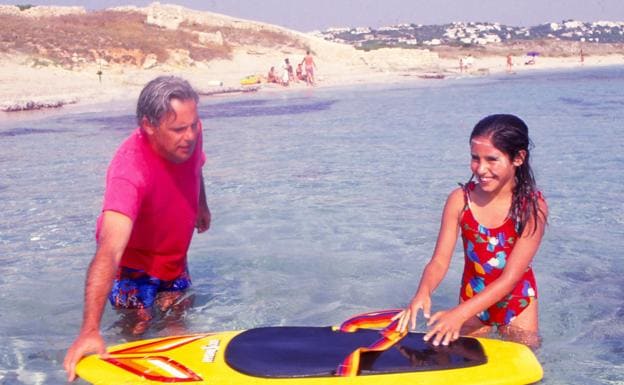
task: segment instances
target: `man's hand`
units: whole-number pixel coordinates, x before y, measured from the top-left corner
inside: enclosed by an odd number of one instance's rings
[[[211,220],[211,213],[207,205],[200,204],[196,221],[196,228],[198,229],[198,233],[202,233],[206,231],[210,228]]]
[[[90,353],[95,353],[100,354],[106,357],[106,352],[105,343],[98,330],[90,332],[81,332],[80,334],[68,350],[63,363],[65,369],[68,375],[68,381],[73,381],[76,377],[75,369],[78,362],[86,355]]]

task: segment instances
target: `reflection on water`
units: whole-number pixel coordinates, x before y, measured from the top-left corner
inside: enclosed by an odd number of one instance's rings
[[[210,232],[195,237],[189,254],[195,305],[178,316],[160,315],[143,337],[171,334],[179,320],[188,331],[228,330],[270,325],[331,325],[364,311],[404,306],[414,291],[423,266],[433,250],[442,206],[449,191],[469,177],[468,135],[473,124],[486,114],[505,111],[519,115],[528,123],[535,146],[533,164],[539,184],[548,199],[551,213],[546,237],[534,264],[539,287],[542,346],[537,353],[545,369],[545,384],[616,384],[624,381],[624,306],[622,301],[624,266],[620,258],[624,243],[624,170],[624,134],[620,123],[624,118],[624,68],[542,73],[509,77],[436,82],[431,85],[351,88],[243,96],[230,99],[203,99],[201,108],[208,161],[204,173],[213,222]],[[94,251],[94,226],[101,204],[106,167],[114,151],[136,124],[130,104],[126,109],[49,116],[39,119],[0,122],[0,308],[0,377],[12,384],[64,384],[60,361],[80,326],[85,271]],[[462,263],[459,247],[447,277],[433,298],[435,310],[453,305],[457,299]],[[103,319],[104,336],[110,344],[125,341],[123,318],[108,308]]]

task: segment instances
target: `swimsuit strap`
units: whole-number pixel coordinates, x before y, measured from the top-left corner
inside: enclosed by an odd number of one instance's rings
[[[463,211],[465,211],[471,208],[470,191],[474,190],[476,185],[474,181],[469,181],[468,183],[464,184],[459,183],[462,188],[464,196],[464,201],[465,205],[463,209]]]

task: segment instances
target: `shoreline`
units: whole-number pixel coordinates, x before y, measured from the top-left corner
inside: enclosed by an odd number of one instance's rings
[[[624,46],[597,43],[585,44],[554,40],[538,40],[520,44],[495,44],[469,47],[445,46],[360,50],[351,45],[329,41],[320,37],[265,23],[185,8],[177,5],[153,3],[145,7],[130,6],[111,8],[101,12],[89,12],[82,7],[29,7],[24,11],[16,6],[0,6],[0,15],[5,15],[8,24],[19,30],[19,38],[0,50],[0,115],[5,119],[38,111],[80,109],[89,105],[111,103],[136,98],[145,84],[159,75],[176,75],[187,79],[200,94],[227,94],[245,90],[240,82],[251,75],[263,79],[256,92],[277,92],[309,88],[304,83],[296,83],[288,87],[264,82],[270,69],[274,67],[280,79],[286,61],[296,67],[310,51],[316,65],[317,88],[365,85],[439,81],[456,78],[476,77],[541,70],[576,69],[610,65],[624,65]],[[127,46],[120,47],[117,43],[126,39],[128,35],[141,37]],[[44,23],[56,33],[40,35]],[[75,24],[68,26],[60,14]],[[82,36],[79,40],[65,38],[74,35]],[[525,65],[528,59],[535,62],[531,65]],[[508,59],[514,63],[508,70]],[[188,46],[183,42],[196,42]],[[87,29],[77,28],[87,24]]]
[[[197,90],[202,98],[241,94],[246,89],[238,83],[249,71],[227,71],[233,67],[242,67],[236,60],[187,68],[162,67],[150,69],[124,68],[120,67],[105,69],[100,80],[97,74],[98,69],[94,65],[72,71],[56,67],[30,67],[26,58],[0,58],[0,64],[5,74],[0,80],[0,116],[5,120],[18,120],[74,111],[88,111],[98,105],[124,103],[136,99],[144,84],[158,75],[176,75],[187,79]],[[553,70],[575,70],[624,65],[624,54],[586,56],[582,64],[577,57],[539,57],[534,65],[525,65],[520,57],[514,57],[512,71],[507,72],[506,57],[494,56],[477,58],[472,66],[463,72],[459,71],[458,60],[450,59],[439,59],[436,65],[418,69],[404,68],[394,68],[385,71],[368,67],[318,62],[316,88],[322,89],[335,87],[382,84],[427,84],[453,79],[483,77]],[[286,86],[263,83],[247,86],[253,88],[250,93],[273,93],[313,89],[301,82]],[[258,63],[257,67],[267,67],[275,58]]]

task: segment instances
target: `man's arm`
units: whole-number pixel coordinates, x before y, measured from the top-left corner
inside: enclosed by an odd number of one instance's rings
[[[85,299],[82,325],[78,336],[69,349],[64,360],[64,367],[68,374],[68,380],[72,381],[76,378],[75,371],[76,364],[83,356],[89,353],[105,354],[105,344],[100,332],[100,323],[107,297],[110,292],[116,271],[131,234],[132,228],[132,222],[130,218],[122,214],[112,211],[105,211],[103,215],[97,251],[90,264],[85,284]]]
[[[211,221],[211,213],[208,206],[205,191],[203,175],[202,173],[200,176],[200,184],[199,205],[198,214],[196,222],[196,227],[198,230],[198,234],[206,231],[209,229]]]

